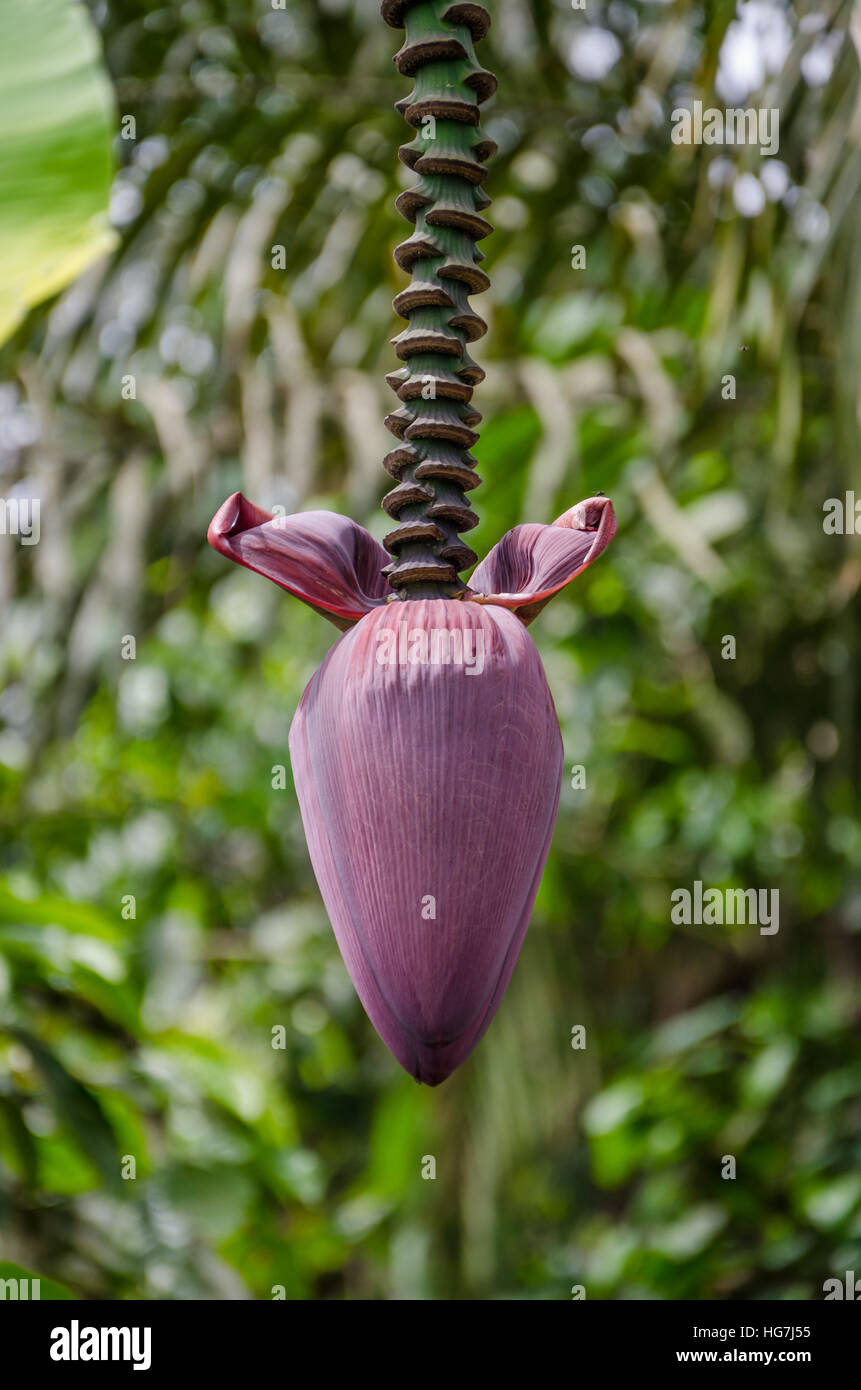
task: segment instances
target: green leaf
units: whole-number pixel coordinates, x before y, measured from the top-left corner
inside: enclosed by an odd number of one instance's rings
[[[110,85],[102,67],[98,40],[84,6],[64,0],[7,0],[0,9],[0,188],[0,343],[10,335],[30,307],[53,294],[114,247],[116,237],[106,218],[112,171],[111,133],[116,121]]]
[[[32,898],[24,898],[14,895],[5,884],[0,884],[0,923],[16,924],[24,921],[36,925],[56,926],[71,933],[92,936],[104,941],[121,942],[128,937],[127,925],[111,919],[103,910],[84,902],[79,902],[46,894],[40,894]]]
[[[168,1202],[178,1211],[182,1213],[205,1238],[217,1243],[237,1233],[247,1219],[248,1211],[254,1199],[254,1186],[250,1176],[237,1167],[210,1162],[207,1167],[182,1164],[177,1164],[161,1173],[157,1186]]]
[[[0,1139],[5,1133],[11,1147],[17,1152],[18,1164],[28,1187],[35,1187],[38,1180],[38,1161],[36,1148],[33,1137],[24,1120],[19,1106],[9,1097],[0,1095]]]
[[[39,1280],[39,1288],[38,1293],[40,1301],[51,1300],[74,1300],[76,1295],[65,1286],[51,1279],[46,1279],[30,1270],[16,1264],[5,1261],[0,1261],[0,1280],[6,1280],[27,1281],[28,1300],[34,1301],[32,1296],[33,1284],[35,1280]]]
[[[98,1101],[63,1065],[41,1041],[25,1030],[17,1027],[9,1027],[4,1029],[28,1050],[52,1094],[58,1117],[65,1124],[78,1145],[111,1189],[120,1190],[119,1160],[113,1131]]]

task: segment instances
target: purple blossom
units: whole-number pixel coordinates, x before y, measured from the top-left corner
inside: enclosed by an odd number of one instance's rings
[[[551,597],[597,558],[616,532],[616,518],[609,498],[593,497],[566,512],[552,525],[522,525],[509,532],[476,569],[465,597],[399,601],[382,572],[390,557],[368,532],[347,518],[321,511],[274,517],[237,493],[225,502],[210,525],[209,542],[221,553],[273,580],[344,629],[302,697],[290,730],[290,749],[297,793],[314,871],[347,969],[373,1025],[400,1063],[418,1080],[436,1086],[468,1056],[490,1024],[518,958],[549,849],[561,787],[563,752],[557,717],[538,653],[525,627]]]

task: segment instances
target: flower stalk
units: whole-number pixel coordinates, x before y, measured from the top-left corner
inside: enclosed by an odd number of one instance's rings
[[[224,502],[209,527],[209,541],[222,555],[268,578],[330,620],[342,632],[299,701],[288,736],[296,790],[314,871],[347,969],[371,1021],[393,1054],[415,1079],[436,1086],[466,1059],[486,1031],[502,999],[526,933],[553,831],[562,778],[563,749],[551,693],[527,628],[550,599],[599,558],[617,531],[612,502],[600,492],[565,510],[551,525],[523,523],[502,537],[464,584],[459,573],[477,558],[459,537],[478,520],[465,495],[480,482],[470,450],[476,439],[472,391],[483,376],[466,347],[486,330],[468,298],[488,285],[477,243],[488,231],[483,162],[494,148],[479,130],[479,105],[494,91],[495,79],[476,63],[473,45],[490,23],[481,6],[447,0],[383,0],[383,17],[407,33],[395,63],[416,87],[398,106],[419,133],[400,153],[419,180],[397,203],[416,229],[395,255],[413,278],[394,303],[409,325],[394,341],[404,366],[388,378],[401,403],[386,422],[400,443],[385,461],[397,484],[382,504],[397,523],[382,545],[353,520],[323,510],[275,516],[236,492]]]
[[[482,187],[487,173],[485,162],[497,148],[480,130],[480,106],[496,91],[496,78],[476,60],[474,44],[486,34],[491,20],[482,5],[446,0],[383,0],[382,16],[389,25],[407,30],[405,40],[394,60],[400,74],[414,78],[414,90],[395,105],[418,134],[400,148],[399,157],[419,178],[396,202],[399,211],[416,229],[394,252],[398,265],[411,275],[411,284],[396,297],[393,307],[409,324],[392,342],[404,366],[386,378],[401,403],[384,422],[400,443],[383,461],[397,485],[383,498],[383,509],[398,523],[383,541],[393,558],[384,571],[397,598],[459,597],[468,591],[459,573],[476,562],[476,554],[459,538],[479,521],[466,494],[481,482],[470,450],[479,437],[474,428],[482,418],[472,404],[473,391],[485,374],[470,356],[467,346],[485,334],[487,325],[470,305],[469,296],[487,289],[491,281],[479,265],[484,256],[477,244],[493,230],[483,214],[490,201]]]

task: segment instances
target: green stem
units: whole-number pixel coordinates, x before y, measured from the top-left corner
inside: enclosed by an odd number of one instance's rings
[[[491,20],[481,5],[450,0],[383,0],[382,16],[392,27],[406,27],[406,41],[394,60],[400,73],[414,77],[415,89],[396,106],[418,132],[414,140],[400,148],[400,159],[419,175],[418,182],[397,199],[397,208],[416,229],[394,252],[398,265],[411,274],[411,284],[395,298],[394,308],[409,324],[393,341],[404,366],[386,378],[402,404],[385,421],[400,442],[383,463],[398,485],[383,498],[383,508],[398,524],[383,542],[394,558],[385,571],[399,598],[454,597],[467,589],[459,573],[476,562],[475,554],[459,537],[479,520],[465,494],[480,482],[470,450],[478,438],[474,428],[481,417],[471,404],[474,387],[485,375],[467,352],[467,345],[483,335],[487,326],[469,304],[469,295],[487,289],[490,280],[478,266],[483,256],[476,244],[492,230],[482,213],[490,201],[480,187],[486,176],[485,162],[497,148],[479,129],[479,105],[495,92],[496,79],[479,65],[472,45],[485,34]]]

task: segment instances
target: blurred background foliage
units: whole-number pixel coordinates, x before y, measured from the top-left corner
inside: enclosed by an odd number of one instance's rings
[[[380,534],[393,313],[396,191],[410,178],[394,156],[406,129],[391,105],[407,90],[390,63],[399,37],[380,22],[376,0],[193,0],[177,5],[101,0],[91,5],[121,119],[135,117],[135,139],[116,138],[111,212],[119,247],[19,326],[0,363],[2,496],[41,499],[40,544],[0,536],[2,612],[0,982],[0,1218],[3,1258],[86,1298],[292,1298],[569,1298],[576,1283],[592,1298],[821,1298],[823,1279],[861,1268],[861,1055],[857,974],[861,920],[858,709],[860,538],[823,533],[823,503],[858,484],[860,46],[847,4],[717,4],[498,0],[482,58],[501,78],[486,124],[501,148],[487,185],[494,199],[483,365],[479,555],[519,520],[546,520],[599,488],[613,496],[621,522],[614,548],[534,625],[563,726],[567,767],[585,766],[586,790],[564,785],[555,842],[521,960],[499,1014],[476,1055],[437,1092],[417,1087],[379,1043],[348,982],[311,873],[292,788],[273,790],[294,706],[334,636],[318,616],[204,546],[209,517],[236,487],[264,506],[345,510]],[[671,144],[672,109],[722,99],[780,109],[780,152]],[[709,885],[780,888],[780,931],[671,924],[669,893],[698,879]],[[720,1178],[724,1154],[736,1155],[737,1179]],[[436,1180],[421,1179],[422,1156],[436,1156]]]

